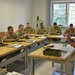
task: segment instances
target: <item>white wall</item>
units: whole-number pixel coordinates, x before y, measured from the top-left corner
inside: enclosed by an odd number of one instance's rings
[[[33,8],[32,13],[32,24],[36,29],[36,23],[37,17],[38,15],[40,19],[43,20],[45,27],[46,25],[49,29],[50,25],[51,21],[50,23],[51,19],[50,21],[50,5],[51,7],[50,2],[53,1],[57,1],[55,0],[32,0],[33,4],[32,3],[33,7],[32,5]],[[63,1],[61,2],[66,1],[75,1],[73,0],[57,0],[59,1]],[[62,28],[62,34],[64,32],[66,28]]]
[[[31,12],[32,6],[32,0],[0,0],[0,31],[7,31],[7,27],[10,25],[14,27],[14,30],[17,30],[19,24],[23,24],[25,26],[27,22],[30,22],[31,24],[31,20],[32,10]]]
[[[48,26],[49,24],[49,10],[50,2],[49,4],[50,0],[32,0],[33,2],[33,7],[32,5],[33,9],[32,13],[33,17],[31,18],[33,18],[32,22],[33,26],[37,27],[36,26],[36,23],[37,17],[38,15],[40,19],[43,20],[45,26]]]

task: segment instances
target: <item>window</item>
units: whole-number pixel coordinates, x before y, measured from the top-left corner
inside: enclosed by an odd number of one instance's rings
[[[68,20],[68,24],[73,23],[75,26],[75,3],[70,3],[69,6],[69,13]]]
[[[53,22],[57,22],[59,26],[60,25],[63,25],[61,24],[65,25],[66,23],[66,4],[60,4],[62,3],[58,4],[53,4],[53,8],[54,6],[53,11]]]
[[[51,15],[50,19],[51,17],[50,21],[51,19],[51,25],[53,22],[57,22],[58,25],[67,26],[71,23],[73,23],[74,26],[75,24],[75,3],[73,2],[74,3],[70,2],[52,2],[51,6],[52,4],[51,9],[52,11],[50,17]]]

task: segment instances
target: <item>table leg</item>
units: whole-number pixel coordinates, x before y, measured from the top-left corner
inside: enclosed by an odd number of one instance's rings
[[[34,60],[35,59],[31,58],[31,75],[34,75]]]
[[[26,57],[24,55],[23,59],[24,63],[24,69],[26,69]]]
[[[26,63],[26,69],[28,66],[28,56],[27,52],[28,48],[25,49],[25,53],[26,59],[25,57]]]
[[[63,75],[63,63],[61,63],[61,66],[60,75]]]
[[[27,50],[25,50],[25,56],[23,57],[24,65],[24,69],[28,68],[27,67]]]
[[[54,67],[54,62],[52,60],[52,67]]]

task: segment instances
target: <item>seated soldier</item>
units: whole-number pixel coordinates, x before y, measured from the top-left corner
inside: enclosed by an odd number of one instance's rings
[[[5,34],[3,38],[3,41],[6,42],[11,42],[18,41],[18,38],[16,34],[14,33],[13,28],[12,26],[8,26],[7,30],[8,30]]]
[[[15,32],[19,39],[22,39],[26,37],[26,35],[24,31],[24,27],[21,23],[18,27],[18,30]]]
[[[37,34],[47,34],[48,32],[46,28],[44,27],[43,23],[40,23],[40,27],[37,31]]]
[[[59,26],[58,27],[56,21],[55,23],[54,21],[53,26],[50,27],[50,35],[61,35],[61,30]],[[60,39],[52,38],[52,41],[60,41]]]
[[[68,35],[73,36],[75,36],[75,29],[73,28],[73,24],[70,24],[68,29],[65,30],[64,35],[64,36]]]
[[[25,27],[24,31],[26,32],[24,33],[30,34],[34,34],[35,33],[35,29],[30,26],[30,23],[27,23],[27,27]]]

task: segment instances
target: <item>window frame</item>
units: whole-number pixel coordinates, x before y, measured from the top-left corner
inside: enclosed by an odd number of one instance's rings
[[[60,1],[56,0],[52,0],[50,3],[50,25],[54,24],[53,23],[53,4],[57,4],[66,3],[66,25],[61,27],[68,27],[68,18],[69,16],[68,17],[69,13],[69,4],[71,3],[75,3],[75,1],[73,0],[71,1],[67,0],[69,1],[62,0],[64,1],[58,0]]]

